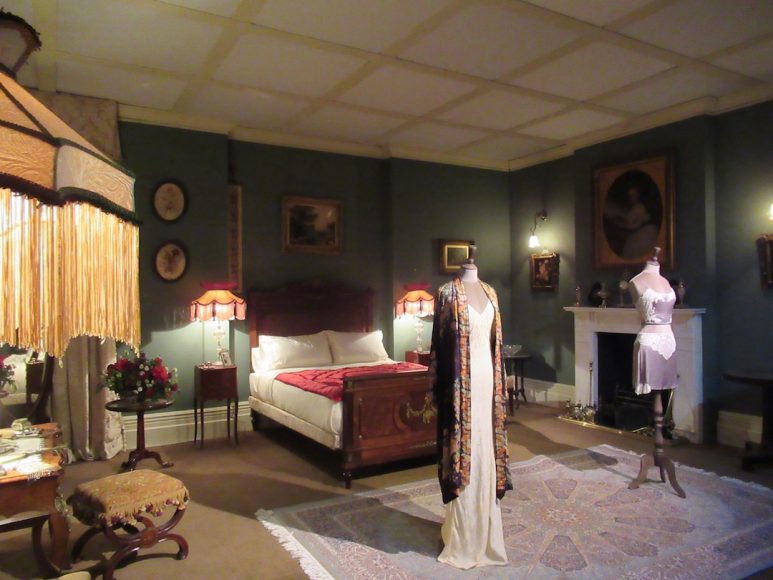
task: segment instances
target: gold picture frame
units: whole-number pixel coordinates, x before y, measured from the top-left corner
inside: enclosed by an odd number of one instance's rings
[[[773,288],[773,234],[763,234],[757,239],[759,253],[761,280],[763,287]]]
[[[652,255],[653,247],[661,247],[660,261],[666,270],[671,270],[675,267],[674,214],[674,163],[672,154],[662,154],[642,159],[595,168],[593,175],[594,203],[594,264],[597,269],[623,269],[643,264]]]
[[[558,289],[559,276],[560,258],[557,253],[544,252],[546,253],[534,254],[530,255],[530,273],[531,289],[538,291],[553,291]]]
[[[282,200],[282,252],[290,253],[340,254],[342,250],[343,227],[342,212],[342,204],[339,200],[308,197],[284,196]]]
[[[461,241],[457,240],[440,240],[440,272],[446,274],[453,274],[459,271],[470,255],[470,247],[474,245],[474,241],[470,240]]]

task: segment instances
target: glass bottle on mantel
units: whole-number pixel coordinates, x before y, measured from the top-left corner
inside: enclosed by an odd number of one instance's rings
[[[686,294],[686,286],[682,280],[680,280],[677,285],[675,293],[677,297],[677,307],[686,308],[687,306],[684,299]]]
[[[577,284],[575,290],[575,298],[576,300],[574,306],[578,307],[579,306],[581,305],[581,288],[579,284]]]

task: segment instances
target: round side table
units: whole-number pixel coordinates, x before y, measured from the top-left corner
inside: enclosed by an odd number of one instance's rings
[[[139,461],[148,458],[154,459],[164,468],[171,467],[175,464],[171,462],[163,459],[158,452],[152,451],[145,447],[144,414],[148,411],[163,409],[169,407],[174,403],[174,399],[154,399],[143,401],[136,401],[118,399],[106,403],[106,409],[122,413],[133,412],[137,414],[137,438],[136,449],[130,452],[128,460],[121,465],[123,470],[133,471]]]

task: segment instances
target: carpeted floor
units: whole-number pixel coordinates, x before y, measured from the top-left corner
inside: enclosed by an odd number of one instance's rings
[[[722,477],[689,467],[680,468],[680,481],[688,496],[683,500],[667,484],[652,482],[630,491],[627,484],[638,474],[639,456],[607,445],[549,456],[539,456],[510,466],[516,489],[502,501],[503,525],[509,565],[461,572],[437,561],[439,531],[443,520],[443,507],[436,481],[432,479],[344,498],[314,502],[274,511],[261,510],[255,515],[299,562],[313,580],[346,580],[388,578],[576,578],[580,579],[657,578],[742,578],[773,565],[773,490],[763,486]]]
[[[174,460],[176,466],[164,471],[184,481],[193,496],[187,514],[177,528],[190,542],[190,556],[182,562],[161,554],[173,554],[174,545],[159,546],[115,575],[121,579],[173,578],[286,579],[306,578],[299,564],[255,518],[254,514],[261,509],[272,510],[422,481],[436,476],[432,462],[406,464],[392,471],[377,470],[361,474],[350,492],[344,489],[338,478],[336,456],[319,446],[282,428],[241,434],[239,447],[224,440],[208,440],[202,451],[188,443],[164,447],[160,450]],[[520,408],[510,420],[509,431],[511,460],[515,462],[530,459],[536,455],[551,455],[605,444],[642,453],[651,446],[613,433],[579,427],[556,419],[554,409],[531,404]],[[760,468],[751,474],[740,470],[740,449],[690,445],[672,449],[672,456],[681,463],[734,478],[755,482],[773,488],[773,468]],[[0,536],[0,578],[33,578],[36,574],[28,532],[11,532]],[[64,496],[69,495],[77,483],[116,473],[125,453],[108,462],[80,463],[67,467],[63,487]],[[101,550],[107,551],[107,544],[94,538],[85,555],[89,559],[76,565],[75,570],[98,564]],[[79,524],[74,524],[71,537],[78,537],[84,528]],[[142,462],[142,467],[157,468],[150,462]]]

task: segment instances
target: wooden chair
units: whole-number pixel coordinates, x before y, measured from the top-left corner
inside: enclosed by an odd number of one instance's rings
[[[168,540],[176,542],[179,548],[175,558],[181,560],[188,556],[188,543],[182,536],[171,531],[183,517],[189,497],[187,488],[179,480],[159,472],[148,470],[134,470],[78,485],[74,493],[66,502],[72,506],[74,516],[89,527],[73,546],[72,561],[77,562],[87,542],[96,535],[101,533],[118,548],[108,560],[104,574],[105,580],[111,580],[116,567],[136,557],[140,549],[147,548]],[[143,514],[162,515],[166,507],[171,505],[176,508],[170,519],[159,525]]]

